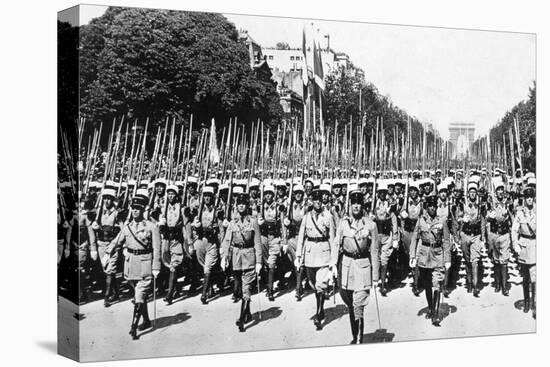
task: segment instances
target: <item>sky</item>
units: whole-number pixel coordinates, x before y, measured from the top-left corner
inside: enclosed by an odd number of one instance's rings
[[[236,27],[248,30],[251,37],[263,47],[273,47],[278,42],[287,42],[292,48],[301,46],[303,25],[312,21],[322,36],[329,33],[331,49],[347,53],[354,64],[364,70],[366,80],[373,83],[383,95],[390,97],[393,103],[419,119],[432,124],[444,138],[448,137],[448,125],[453,122],[472,122],[476,124],[476,135],[484,134],[502,118],[504,114],[520,101],[527,99],[529,90],[536,77],[536,39],[534,34],[451,29],[318,20],[308,21],[302,19],[224,14]],[[86,24],[92,18],[102,15],[106,8],[101,6],[86,6],[81,12],[81,24]]]

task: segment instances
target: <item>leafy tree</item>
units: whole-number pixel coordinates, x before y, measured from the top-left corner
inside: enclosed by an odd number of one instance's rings
[[[289,50],[291,49],[289,44],[286,42],[278,42],[275,47],[278,50]]]
[[[282,113],[274,83],[270,80],[261,80],[250,66],[248,50],[233,24],[220,14],[148,9],[110,7],[104,15],[81,27],[80,89],[81,101],[81,111],[93,121],[109,121],[116,116],[126,115],[143,120],[148,117],[154,122],[162,121],[167,115],[186,119],[192,112],[196,126],[209,124],[210,118],[215,117],[219,128],[228,122],[230,117],[238,116],[239,120],[246,123],[262,118],[267,124],[279,122]]]

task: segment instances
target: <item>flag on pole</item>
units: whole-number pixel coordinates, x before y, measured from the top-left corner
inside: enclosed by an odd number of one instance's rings
[[[213,118],[212,117],[211,124],[210,134],[209,149],[209,157],[210,163],[214,164],[218,164],[220,160],[219,149],[218,149],[215,123],[215,119]]]

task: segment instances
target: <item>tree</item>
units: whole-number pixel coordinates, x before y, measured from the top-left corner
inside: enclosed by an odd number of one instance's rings
[[[256,121],[259,117],[269,124],[279,122],[282,112],[273,82],[259,79],[250,67],[248,49],[239,36],[235,26],[220,14],[148,9],[110,7],[103,16],[95,19],[81,29],[80,87],[81,111],[93,121],[109,121],[121,115],[142,119],[149,117],[153,122],[163,121],[167,115],[185,119],[192,113],[197,126],[209,123],[211,117],[215,117],[219,128],[227,123],[230,117],[238,116],[241,122]]]
[[[278,50],[289,50],[291,49],[289,44],[285,42],[278,42],[275,47]]]

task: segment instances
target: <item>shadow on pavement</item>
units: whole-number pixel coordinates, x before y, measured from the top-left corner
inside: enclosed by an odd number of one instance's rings
[[[395,335],[394,333],[390,333],[385,329],[378,329],[372,333],[364,334],[363,339],[363,343],[375,343],[388,342],[392,342]]]
[[[272,307],[262,311],[261,313],[262,317],[260,321],[259,311],[252,314],[253,322],[245,326],[245,330],[247,330],[257,325],[262,322],[277,318],[278,317],[282,314],[282,310],[278,307]]]
[[[140,337],[147,334],[159,329],[165,328],[172,325],[180,324],[186,321],[192,317],[186,312],[182,312],[172,316],[161,317],[156,320],[155,327],[149,329],[138,335]]]
[[[525,305],[525,300],[523,299],[519,300],[518,300],[514,302],[514,307],[519,310],[523,311],[524,303]]]
[[[48,352],[55,354],[57,354],[57,342],[53,341],[37,341],[36,344],[40,347]]]
[[[347,306],[340,304],[337,305],[329,308],[325,308],[325,317],[322,324],[323,327],[327,325],[333,321],[338,319],[342,317],[344,315],[348,313],[348,311]],[[314,320],[315,315],[314,315],[310,317],[310,320]]]
[[[439,311],[441,320],[443,320],[447,317],[452,313],[454,313],[457,311],[457,307],[453,305],[449,305],[448,303],[442,303],[441,302]],[[426,316],[428,312],[429,307],[424,307],[418,311],[417,316],[422,316],[422,315]]]

